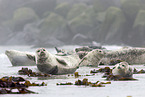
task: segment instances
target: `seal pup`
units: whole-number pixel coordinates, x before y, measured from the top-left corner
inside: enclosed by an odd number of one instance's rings
[[[130,67],[128,63],[124,61],[125,62],[121,62],[115,65],[115,67],[113,67],[112,74],[116,76],[120,76],[126,78],[132,78],[133,73],[133,69]]]
[[[105,52],[103,50],[99,49],[95,49],[90,52],[88,52],[88,54],[82,58],[82,59],[79,64],[81,66],[89,66],[98,67],[99,64],[101,59],[105,56]]]
[[[42,72],[42,73],[51,74],[57,75],[62,74],[67,74],[74,73],[76,70],[77,69],[79,68],[79,63],[80,59],[79,58],[76,54],[65,56],[60,56],[54,55],[50,53],[44,48],[40,48],[36,50],[36,62],[38,70]]]
[[[13,66],[32,66],[36,65],[35,58],[35,54],[27,53],[28,52],[23,52],[15,50],[6,50],[5,53]]]
[[[110,51],[106,52],[106,56],[100,61],[105,64],[109,64],[111,60],[120,60],[128,62],[130,64],[145,64],[145,48],[125,48],[127,49],[122,49]]]

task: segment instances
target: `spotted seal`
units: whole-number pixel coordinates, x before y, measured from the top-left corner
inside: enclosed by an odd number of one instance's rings
[[[124,61],[125,62],[121,62],[115,65],[115,67],[113,67],[112,74],[116,76],[117,75],[121,76],[122,77],[131,77],[132,78],[133,73],[133,69],[130,67],[128,63]]]
[[[80,63],[79,62],[80,66],[90,66],[97,67],[99,64],[101,59],[105,56],[105,52],[103,50],[99,49],[95,49],[90,52],[88,52],[88,53],[85,57],[84,55],[84,59],[83,57]]]
[[[125,49],[114,50],[106,52],[106,56],[100,61],[105,64],[109,64],[111,60],[120,60],[128,62],[130,64],[145,64],[145,48],[123,48]]]
[[[38,70],[42,72],[42,73],[51,74],[57,75],[60,74],[65,74],[74,73],[79,66],[79,61],[80,61],[79,57],[75,54],[66,56],[58,56],[50,53],[44,48],[40,48],[36,50],[36,62]]]
[[[13,66],[32,66],[36,65],[35,58],[35,54],[30,53],[26,52],[23,52],[15,50],[6,50],[5,53],[9,59]]]

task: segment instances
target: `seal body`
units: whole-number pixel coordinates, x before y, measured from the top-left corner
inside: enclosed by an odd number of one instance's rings
[[[9,59],[13,66],[32,66],[36,65],[35,58],[35,54],[27,53],[28,52],[23,52],[15,50],[6,50],[5,53]]]
[[[118,75],[122,77],[132,77],[133,73],[133,69],[131,68],[127,62],[121,62],[117,64],[116,64],[114,68],[113,66],[112,74],[114,75]]]
[[[43,73],[50,74],[67,74],[74,73],[79,66],[79,64],[78,66],[80,60],[78,56],[76,54],[72,55],[64,56],[58,56],[50,53],[44,48],[38,48],[40,49],[36,50],[36,61],[37,67],[39,70],[40,71]]]
[[[105,64],[109,64],[111,60],[120,60],[128,62],[130,64],[145,64],[145,48],[128,48],[124,49],[121,49],[112,51],[108,51],[106,54],[106,56],[100,61]]]
[[[99,65],[100,61],[105,55],[104,51],[100,49],[95,49],[90,52],[88,52],[88,53],[85,57],[84,55],[84,59],[83,57],[81,63],[80,61],[80,66],[92,66],[97,67]]]

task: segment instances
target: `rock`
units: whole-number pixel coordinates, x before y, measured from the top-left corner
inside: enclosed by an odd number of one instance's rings
[[[87,9],[87,6],[84,4],[80,4],[82,3],[78,4],[75,4],[73,5],[71,10],[69,12],[67,16],[68,21],[69,20],[73,20],[72,19],[78,16]]]
[[[44,40],[47,39],[54,37],[57,39],[61,39],[64,40],[68,38],[69,38],[69,32],[65,31],[67,23],[66,25],[66,23],[65,19],[61,16],[55,13],[50,13],[50,15],[44,19],[44,21],[40,24],[39,28],[40,26],[40,31],[39,35],[40,39]]]
[[[102,25],[101,30],[98,37],[99,37],[100,40],[106,42],[104,43],[113,44],[122,43],[122,39],[125,39],[123,38],[122,38],[124,33],[124,26],[126,22],[126,19],[121,9],[120,9],[116,7],[111,7],[107,9],[106,17],[105,20]]]
[[[79,33],[86,36],[87,37],[89,36],[87,36],[89,31],[94,28],[94,25],[95,19],[91,18],[94,17],[90,15],[89,10],[88,12],[86,11],[85,13],[85,11],[79,15],[71,20],[72,21],[69,21],[71,29],[75,35],[76,34]]]
[[[24,4],[20,6],[23,7],[28,7],[33,9],[39,17],[43,17],[44,13],[48,11],[50,12],[53,11],[56,6],[57,2],[56,4],[57,0],[30,0],[30,1],[26,3],[22,3]]]
[[[138,46],[145,45],[145,43],[144,39],[145,33],[144,34],[145,30],[145,19],[144,21],[145,14],[145,10],[140,10],[136,17],[133,27],[131,36],[130,41],[131,41],[130,44],[134,46]]]
[[[29,23],[30,23],[34,22],[38,20],[38,16],[36,14],[33,9],[25,7],[21,8],[20,8],[16,10],[15,10],[12,21],[14,25],[14,29],[12,30],[17,31],[22,31],[24,26],[25,25]]]
[[[109,8],[111,6],[116,6],[115,2],[112,0],[107,1],[109,0],[94,0],[93,5],[94,8],[96,12],[102,12]],[[116,1],[118,0],[114,0]]]
[[[137,14],[140,9],[140,1],[142,0],[121,0],[121,9],[122,9],[124,13],[127,18],[127,19],[130,23],[131,24],[132,24]]]
[[[71,8],[70,4],[69,4],[65,2],[63,3],[59,3],[61,4],[57,5],[54,11],[55,12],[60,15],[64,17],[65,19],[67,16],[67,15]]]

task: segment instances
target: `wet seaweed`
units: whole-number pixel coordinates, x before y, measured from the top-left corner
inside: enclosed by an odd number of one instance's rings
[[[76,82],[75,80],[75,84],[71,83],[72,82],[60,83],[56,83],[56,85],[70,85],[83,86],[97,87],[105,87],[105,84],[111,84],[111,82],[102,82],[98,81],[94,83],[90,82],[89,82],[87,78],[82,79],[84,80],[79,80],[79,78]]]
[[[38,94],[34,92],[27,89],[25,88],[28,88],[30,86],[46,86],[46,85],[43,81],[41,84],[31,83],[30,81],[23,79],[25,78],[19,77],[14,77],[10,76],[12,77],[5,76],[7,77],[2,77],[0,80],[0,94],[31,94],[29,93],[34,94]],[[15,92],[11,91],[14,89],[17,89],[19,91]]]
[[[22,69],[18,71],[18,74],[23,75],[27,75],[29,77],[51,77],[51,75],[49,74],[45,74],[33,72],[31,69],[26,68],[22,68]]]

